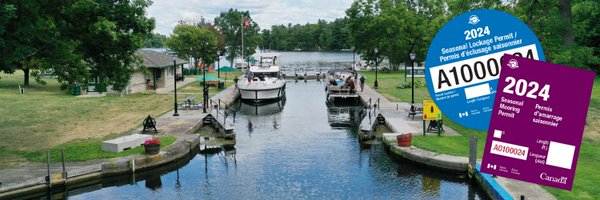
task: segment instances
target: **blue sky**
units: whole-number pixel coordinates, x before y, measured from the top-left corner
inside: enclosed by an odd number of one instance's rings
[[[319,19],[324,19],[328,21],[345,16],[345,10],[350,7],[352,0],[249,0],[154,0],[154,3],[147,10],[148,16],[156,19],[156,25],[155,32],[165,35],[170,35],[172,30],[179,20],[192,21],[198,21],[203,17],[211,22],[222,12],[234,8],[240,10],[248,10],[253,20],[257,22],[261,29],[269,28],[273,25],[286,24],[290,23],[295,24],[315,23]]]

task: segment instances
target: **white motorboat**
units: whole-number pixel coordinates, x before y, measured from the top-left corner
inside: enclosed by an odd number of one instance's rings
[[[246,70],[248,65],[249,65],[249,63],[244,61],[242,60],[244,59],[236,59],[234,62],[234,67],[237,69],[242,70]]]
[[[278,64],[280,56],[279,54],[271,53],[263,53],[252,56],[258,61],[256,65],[251,65],[248,70],[252,73],[246,72],[245,76],[236,83],[242,100],[257,102],[281,99],[285,94],[286,81],[281,76],[281,68]],[[248,77],[249,73],[252,77]]]

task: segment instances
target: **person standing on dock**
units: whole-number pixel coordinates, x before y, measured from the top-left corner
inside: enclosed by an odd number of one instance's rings
[[[360,84],[361,92],[362,92],[364,88],[365,78],[363,74],[360,79]]]
[[[349,89],[351,94],[354,94],[355,92],[355,86],[354,79],[350,79],[350,80],[348,84]]]

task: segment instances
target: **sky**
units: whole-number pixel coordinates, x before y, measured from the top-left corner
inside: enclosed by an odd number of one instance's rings
[[[159,33],[165,35],[171,35],[173,29],[179,20],[196,22],[203,18],[211,22],[222,12],[225,12],[232,8],[242,11],[248,10],[252,19],[257,22],[261,29],[270,29],[271,25],[289,24],[287,23],[297,24],[316,23],[318,19],[323,19],[327,21],[331,21],[345,16],[345,10],[351,6],[353,0],[153,0],[153,4],[147,9],[147,16],[155,18],[156,24],[155,33]]]

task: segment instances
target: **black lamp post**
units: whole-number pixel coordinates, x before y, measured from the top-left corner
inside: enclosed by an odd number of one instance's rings
[[[416,56],[417,55],[413,52],[412,51],[409,55],[411,62],[412,68],[411,72],[412,70],[411,77],[412,81],[411,86],[412,93],[411,94],[411,103],[415,103],[414,98],[414,74],[415,76],[414,67],[414,60]]]
[[[206,65],[207,63],[203,61],[203,113],[205,113],[207,112],[208,100],[208,95],[209,97],[208,91],[209,93],[208,88],[206,82]],[[206,52],[206,46],[208,46],[208,42],[205,42],[203,48]]]
[[[353,58],[353,65],[352,65],[354,70],[356,70],[356,66],[355,55],[355,48],[356,47],[352,46]]]
[[[173,63],[173,70],[174,88],[174,112],[173,116],[179,116],[178,112],[177,103],[177,86],[176,81],[177,83],[176,65],[176,55],[174,54],[172,55]]]
[[[217,50],[217,58],[218,68],[217,66],[218,72],[218,80],[219,78],[218,89],[220,90],[224,88],[225,82],[221,83],[223,84],[223,86],[221,85],[220,76],[220,59],[223,53],[221,50]]]
[[[378,48],[375,48],[374,51],[375,55],[375,59],[376,71],[375,76],[374,89],[378,89],[378,64],[377,60]]]
[[[220,81],[220,58],[221,54],[220,56],[221,51],[219,50],[217,50],[217,54],[218,68],[217,66],[218,72],[218,77]]]

